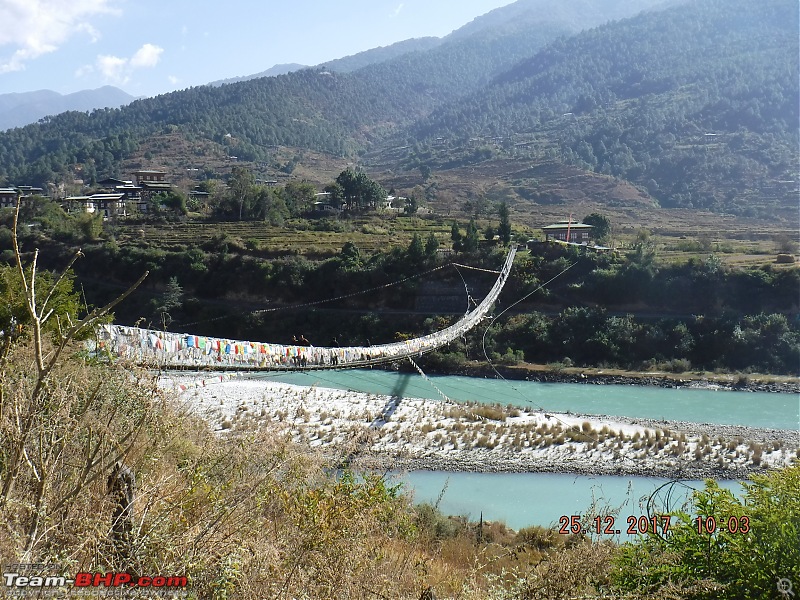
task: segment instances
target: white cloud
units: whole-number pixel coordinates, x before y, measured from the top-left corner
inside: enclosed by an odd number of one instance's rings
[[[106,80],[121,85],[130,81],[133,70],[140,68],[151,68],[157,65],[163,52],[163,48],[146,43],[129,58],[125,58],[112,55],[98,55],[94,65],[84,65],[75,72],[76,77],[81,77],[95,71],[100,72]]]
[[[89,19],[98,15],[116,12],[112,6],[114,0],[1,0],[0,10],[0,48],[10,47],[10,55],[0,50],[0,73],[22,70],[27,62],[54,51],[73,35],[88,35],[93,42],[100,36],[97,30],[89,23]]]
[[[159,62],[161,53],[163,52],[163,48],[156,46],[152,44],[146,43],[131,57],[130,62],[131,67],[136,68],[147,68],[154,67]]]
[[[177,85],[182,81],[177,77],[172,75],[168,75],[168,80],[173,86]]]
[[[98,55],[96,63],[97,68],[106,79],[122,84],[128,81],[129,77],[126,73],[128,63],[127,59],[109,55]]]
[[[75,28],[79,31],[86,33],[89,37],[92,44],[97,43],[102,37],[99,31],[89,23],[82,23]]]
[[[400,3],[390,15],[390,17],[397,17],[400,13],[404,7],[404,3]]]
[[[93,65],[85,65],[75,70],[75,76],[79,78],[83,77],[90,74],[95,71]]]

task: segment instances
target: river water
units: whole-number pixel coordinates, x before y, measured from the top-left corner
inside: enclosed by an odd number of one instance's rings
[[[441,397],[437,389],[453,400],[507,404],[546,411],[617,416],[794,430],[800,429],[800,396],[793,394],[681,388],[662,388],[650,386],[547,383],[449,376],[430,376],[428,382],[420,376],[377,370],[349,370],[341,371],[279,373],[269,376],[271,380],[300,385],[307,385],[407,397],[436,399]]]
[[[800,395],[722,390],[609,385],[545,383],[450,376],[436,376],[427,381],[421,376],[374,370],[271,374],[269,379],[289,383],[399,396],[435,399],[442,393],[453,400],[508,404],[528,408],[560,412],[671,420],[792,430],[800,430]],[[413,490],[416,502],[439,502],[439,508],[447,514],[468,516],[473,519],[501,520],[514,529],[534,525],[558,525],[562,516],[582,515],[605,508],[617,510],[616,529],[627,530],[629,518],[647,514],[644,502],[668,481],[658,478],[574,475],[542,473],[460,473],[417,471],[398,476]],[[659,510],[678,508],[702,482],[687,481],[656,494]],[[740,495],[743,489],[738,482],[727,481],[720,484]]]
[[[636,477],[596,476],[544,473],[451,473],[435,471],[416,471],[398,476],[398,481],[405,481],[412,490],[415,502],[439,503],[440,511],[450,515],[464,515],[475,521],[482,515],[485,520],[502,521],[514,529],[535,525],[558,527],[562,517],[576,515],[599,514],[605,510],[612,510],[616,517],[616,529],[621,529],[624,535],[628,526],[628,517],[647,515],[647,505],[651,495],[657,508],[655,512],[664,512],[681,508],[694,489],[703,489],[705,483],[698,481],[683,481],[672,486],[667,479]],[[719,484],[739,495],[743,489],[736,481],[724,481]]]

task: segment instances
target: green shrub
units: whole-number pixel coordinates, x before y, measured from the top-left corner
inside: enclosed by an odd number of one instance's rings
[[[426,535],[438,539],[448,539],[456,537],[465,531],[466,527],[466,519],[462,517],[450,517],[443,514],[434,505],[427,503],[423,503],[418,505],[414,508],[415,516],[414,522],[418,531],[421,535]]]
[[[683,590],[683,597],[692,598],[751,599],[775,597],[777,581],[783,577],[793,582],[800,582],[800,464],[762,475],[753,475],[751,483],[745,483],[744,497],[739,499],[713,481],[707,481],[705,489],[695,492],[691,504],[691,512],[673,511],[670,532],[665,536],[650,534],[633,543],[624,544],[617,558],[616,584],[640,597],[651,596],[670,588]],[[725,529],[709,533],[695,520],[699,516],[712,518]]]

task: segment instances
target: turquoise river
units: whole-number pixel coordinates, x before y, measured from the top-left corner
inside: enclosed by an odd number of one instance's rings
[[[545,411],[670,420],[791,430],[800,430],[800,396],[792,394],[701,389],[611,385],[544,383],[450,376],[432,376],[428,382],[420,376],[377,370],[351,370],[302,373],[269,374],[269,379],[282,382],[407,397],[438,399],[441,392],[452,400],[507,404]],[[540,473],[469,473],[416,471],[397,476],[413,488],[416,501],[437,502],[445,513],[502,521],[513,528],[558,524],[561,516],[582,515],[593,509],[611,508],[617,511],[617,529],[626,529],[628,516],[646,515],[643,503],[668,480],[638,477],[592,476]],[[677,508],[693,489],[702,488],[702,482],[688,481],[668,489],[664,489],[655,496],[663,508]],[[740,483],[728,481],[720,483],[738,493],[742,490]]]

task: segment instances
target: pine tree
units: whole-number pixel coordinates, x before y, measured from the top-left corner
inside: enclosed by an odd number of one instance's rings
[[[425,248],[418,233],[414,233],[412,240],[407,250],[407,255],[410,262],[415,265],[422,263],[425,257]]]
[[[463,245],[464,252],[473,252],[478,249],[479,241],[479,231],[474,218],[470,220],[470,221],[467,227],[466,234]]]
[[[426,257],[430,259],[435,257],[439,247],[439,243],[432,231],[428,237],[426,241],[425,248],[425,253]]]
[[[511,240],[511,227],[507,202],[502,202],[498,209],[500,220],[497,230],[497,235],[499,235],[501,243],[506,246]]]
[[[461,234],[460,229],[457,222],[453,221],[451,228],[451,239],[454,244],[454,248],[461,240]]]

